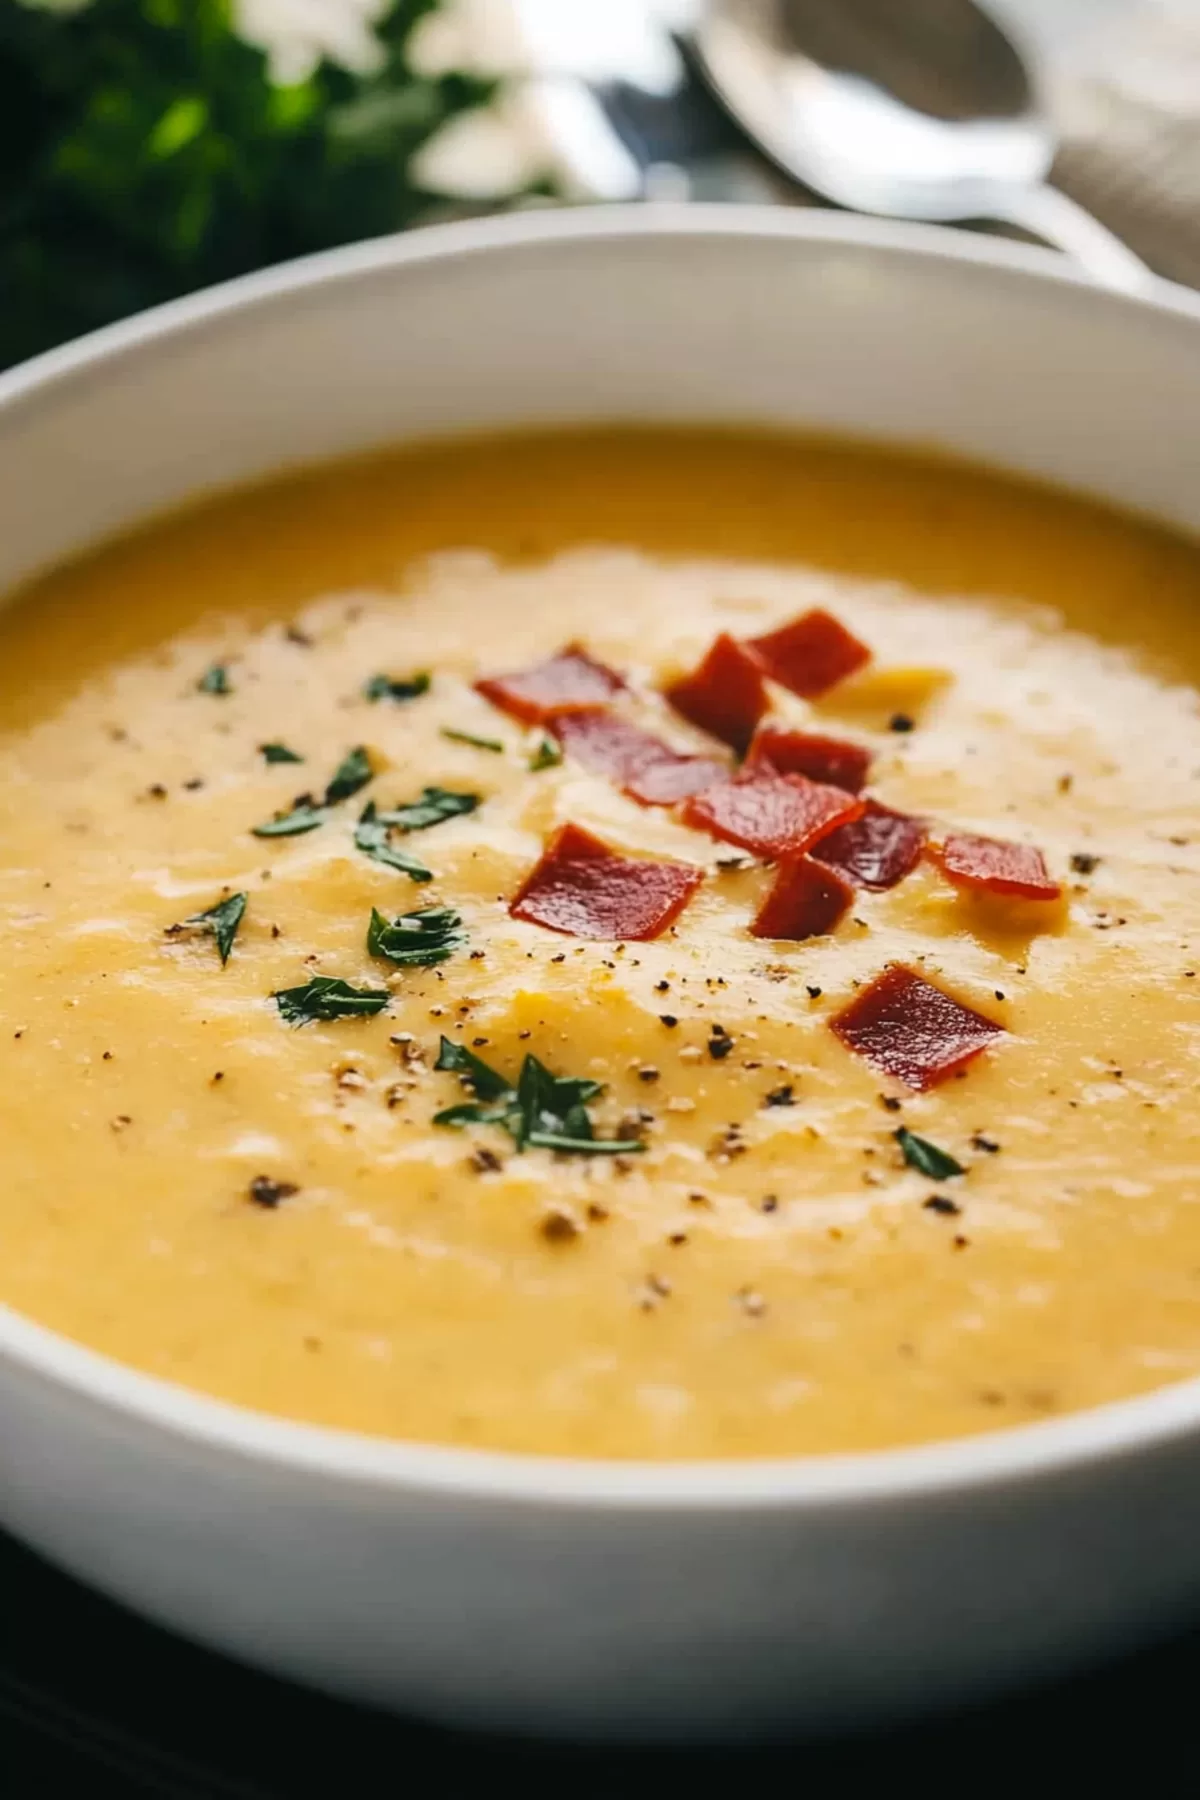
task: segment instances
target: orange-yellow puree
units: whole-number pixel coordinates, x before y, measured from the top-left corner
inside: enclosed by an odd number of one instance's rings
[[[929,460],[736,434],[584,433],[415,451],[280,482],[165,522],[40,581],[0,618],[0,1129],[0,1298],[67,1334],[146,1370],[274,1413],[415,1439],[603,1456],[743,1456],[893,1444],[979,1430],[1130,1394],[1200,1370],[1200,1142],[1195,1123],[1200,971],[1200,552],[1154,529],[1061,496]],[[474,675],[538,659],[574,637],[648,689],[697,659],[719,628],[750,636],[814,604],[826,605],[874,648],[877,672],[815,707],[779,694],[780,714],[872,745],[880,798],[968,829],[1035,842],[1067,885],[1067,907],[1041,921],[982,913],[926,866],[890,894],[864,895],[832,939],[765,945],[746,930],[769,875],[713,868],[723,849],[572,765],[530,773],[536,741],[471,690]],[[694,860],[713,872],[671,936],[618,950],[513,923],[505,905],[554,826],[571,818],[623,849]],[[609,1085],[593,1116],[607,1133],[642,1108],[647,1153],[622,1163],[515,1153],[502,1131],[434,1129],[431,1114],[465,1096],[430,1064],[443,1031],[512,1074],[524,1052]],[[893,957],[913,963],[1008,1029],[963,1080],[911,1097],[849,1054],[827,1028],[832,1012]],[[357,853],[350,834],[362,800],[408,801],[427,783],[482,794],[480,811],[406,840],[438,877],[420,888]],[[368,914],[452,904],[483,957],[404,974],[366,955]],[[371,788],[311,835],[262,842],[248,828],[313,788],[359,743],[381,768]],[[268,995],[318,972],[395,990],[387,1015],[288,1030]],[[227,968],[204,935],[163,933],[231,889],[249,892],[249,909]],[[903,1122],[969,1165],[949,1188],[903,1167],[892,1133]],[[432,670],[431,692],[405,705],[363,699],[367,676]],[[642,713],[683,747],[702,740],[650,697]],[[259,1174],[300,1188],[272,1211],[247,1198]],[[503,740],[500,756],[444,738],[445,726]],[[305,763],[267,767],[257,745],[283,739]],[[232,694],[198,693],[197,677],[224,662]],[[721,1061],[706,1050],[715,1023],[735,1039]],[[924,1206],[932,1192],[953,1193],[957,1217]],[[917,729],[889,732],[890,712],[909,709]]]

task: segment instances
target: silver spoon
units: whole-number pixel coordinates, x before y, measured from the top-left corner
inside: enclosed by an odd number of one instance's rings
[[[1068,253],[1099,281],[1127,292],[1144,292],[1159,279],[1122,242],[1070,198],[1047,184],[1056,138],[1022,57],[996,21],[974,0],[702,0],[687,37],[706,77],[730,114],[772,160],[804,185],[844,208],[935,222],[990,220],[1014,224]]]

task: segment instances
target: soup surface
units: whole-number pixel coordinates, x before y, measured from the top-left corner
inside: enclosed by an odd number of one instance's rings
[[[1200,1370],[1200,1145],[1194,1117],[1200,1002],[1200,552],[1146,525],[980,472],[851,448],[725,433],[586,432],[418,450],[283,481],[167,521],[40,581],[0,617],[0,1114],[3,1120],[0,1297],[39,1321],[154,1374],[288,1417],[442,1443],[620,1457],[738,1457],[891,1445],[1018,1423],[1144,1390]],[[640,804],[557,719],[528,725],[473,687],[476,679],[539,664],[575,642],[627,684],[600,695],[610,714],[726,764],[731,753],[663,696],[727,631],[739,644],[822,607],[870,649],[871,662],[808,700],[770,680],[770,720],[870,752],[866,793],[927,827],[1036,847],[1048,872],[1039,898],[948,880],[949,846],[879,892],[851,880],[831,931],[762,938],[750,926],[789,861],[744,849],[676,806]],[[590,938],[511,915],[510,906],[558,828],[572,823],[622,856],[689,866],[693,891],[658,936]],[[899,965],[986,1022],[987,1046],[923,1091],[834,1020]],[[441,1038],[481,1059],[493,1077],[437,1067]],[[577,1086],[514,1091],[523,1058]]]

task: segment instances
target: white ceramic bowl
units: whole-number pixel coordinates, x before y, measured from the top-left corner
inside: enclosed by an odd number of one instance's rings
[[[390,1443],[273,1421],[147,1379],[0,1310],[0,1522],[96,1586],[208,1645],[332,1691],[450,1721],[540,1733],[700,1740],[831,1728],[1001,1688],[1129,1644],[1200,1604],[1200,1380],[1059,1421],[914,1450],[774,1462],[655,1466],[536,1459]],[[32,363],[0,380],[0,584],[191,494],[279,468],[416,435],[562,419],[752,420],[936,443],[1200,527],[1200,304],[1182,294],[1135,302],[1093,289],[1050,254],[934,231],[795,212],[696,208],[542,214],[428,232],[324,256],[167,307]]]

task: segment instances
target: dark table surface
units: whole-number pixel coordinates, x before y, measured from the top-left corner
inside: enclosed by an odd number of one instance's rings
[[[0,1540],[0,1793],[10,1800],[46,1795],[163,1796],[172,1800],[319,1800],[412,1790],[415,1777],[440,1797],[476,1793],[507,1777],[527,1788],[581,1793],[631,1786],[634,1791],[705,1773],[735,1792],[802,1793],[813,1778],[838,1784],[824,1792],[904,1791],[905,1782],[975,1784],[981,1774],[1010,1779],[1038,1794],[1054,1770],[1070,1769],[1072,1794],[1086,1778],[1113,1774],[1134,1759],[1143,1778],[1162,1771],[1173,1794],[1200,1789],[1200,1749],[1193,1721],[1200,1691],[1200,1632],[1060,1686],[881,1737],[786,1749],[696,1754],[567,1750],[468,1738],[354,1709],[245,1670],[166,1635],[84,1590],[9,1541]]]

